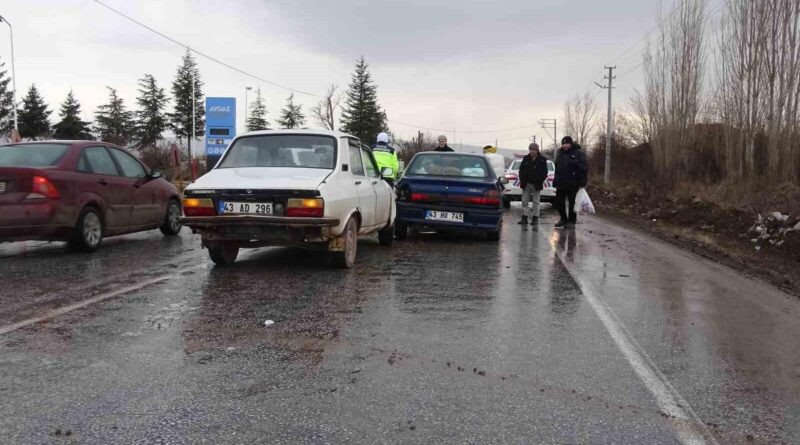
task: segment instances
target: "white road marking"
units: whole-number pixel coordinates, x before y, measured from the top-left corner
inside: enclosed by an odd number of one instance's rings
[[[174,273],[163,275],[131,285],[110,291],[104,292],[82,301],[50,310],[39,316],[33,317],[10,324],[6,325],[0,326],[0,336],[27,326],[51,319],[75,310],[106,300],[144,288],[167,280],[179,276],[184,272],[202,267],[198,266],[183,269]]]
[[[655,398],[657,403],[664,414],[671,416],[676,426],[677,439],[684,444],[704,444],[708,443],[717,444],[716,439],[689,404],[673,386],[658,368],[655,363],[628,330],[610,306],[606,303],[601,294],[590,281],[581,276],[576,269],[575,264],[564,257],[564,252],[553,245],[554,252],[596,313],[609,334],[640,379]]]

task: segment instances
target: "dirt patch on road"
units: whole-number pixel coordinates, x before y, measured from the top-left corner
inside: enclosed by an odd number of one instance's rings
[[[653,190],[644,191],[636,186],[593,186],[588,189],[596,208],[600,213],[628,221],[660,237],[688,248],[705,256],[766,280],[791,293],[800,296],[800,187],[790,185],[768,191],[740,186],[735,190],[747,189],[750,193],[741,197],[723,187],[706,188],[702,187],[687,188],[666,194]]]

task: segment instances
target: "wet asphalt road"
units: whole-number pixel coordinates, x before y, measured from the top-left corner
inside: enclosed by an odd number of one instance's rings
[[[517,227],[519,206],[507,214],[501,242],[422,234],[385,249],[374,238],[360,241],[357,267],[350,271],[326,269],[322,256],[293,249],[261,249],[244,252],[234,267],[214,268],[194,235],[166,239],[157,231],[110,239],[93,255],[66,253],[59,244],[21,243],[0,245],[0,333],[4,327],[100,296],[100,301],[0,335],[0,443],[252,443],[256,442],[363,443],[673,443],[697,441],[725,443],[800,443],[800,300],[732,270],[608,220],[585,217],[574,232],[552,230],[553,214],[546,211],[539,231]],[[672,399],[686,419],[668,409]]]

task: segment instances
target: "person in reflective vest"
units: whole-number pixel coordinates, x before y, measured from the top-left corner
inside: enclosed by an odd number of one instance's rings
[[[392,174],[386,178],[392,180],[396,179],[398,172],[398,160],[396,150],[388,144],[389,140],[388,134],[384,132],[377,135],[377,142],[371,147],[374,158],[378,165],[379,171],[386,167],[392,168]]]

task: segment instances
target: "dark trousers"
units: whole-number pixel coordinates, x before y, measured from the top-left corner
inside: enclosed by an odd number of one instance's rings
[[[574,224],[577,220],[577,216],[574,210],[576,198],[576,195],[578,191],[578,187],[571,187],[567,188],[563,187],[561,188],[557,188],[555,198],[556,206],[562,221],[568,221]]]

